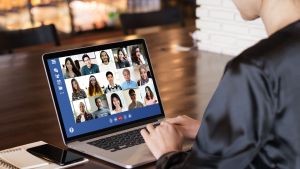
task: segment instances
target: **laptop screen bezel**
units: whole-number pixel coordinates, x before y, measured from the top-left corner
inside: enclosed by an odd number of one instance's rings
[[[48,83],[50,87],[50,90],[54,104],[58,120],[60,125],[60,129],[63,135],[64,141],[66,143],[74,141],[84,137],[88,137],[93,135],[100,134],[106,132],[106,133],[118,127],[126,128],[127,125],[130,129],[130,126],[135,123],[140,123],[144,121],[148,121],[154,119],[164,118],[165,114],[158,89],[149,54],[146,43],[144,39],[136,39],[132,40],[124,41],[117,42],[86,47],[54,52],[44,54],[42,57],[44,66],[46,72]],[[54,84],[51,78],[50,67],[49,69],[48,60],[50,59],[54,59],[62,57],[92,52],[108,49],[129,46],[138,44],[143,44],[145,52],[145,58],[147,59],[150,71],[153,80],[154,86],[157,96],[159,106],[161,110],[161,114],[146,118],[145,118],[131,122],[126,123],[115,126],[86,133],[71,137],[68,138],[67,135],[66,130],[63,123],[62,113],[59,106],[56,93],[55,91]]]

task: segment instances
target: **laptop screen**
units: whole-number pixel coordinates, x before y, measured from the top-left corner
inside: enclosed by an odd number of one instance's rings
[[[48,76],[61,125],[63,131],[68,140],[77,136],[83,135],[142,120],[163,115],[161,103],[152,70],[148,53],[143,39],[128,41],[104,45],[47,54],[44,56],[44,60]]]

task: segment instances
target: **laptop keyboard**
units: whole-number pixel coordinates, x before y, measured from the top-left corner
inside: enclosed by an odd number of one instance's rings
[[[134,130],[116,135],[104,138],[90,142],[87,143],[89,144],[106,150],[110,150],[112,152],[120,150],[127,148],[144,143],[145,143],[140,132],[143,128],[139,128],[139,129]],[[155,126],[159,125],[157,124],[153,125]]]

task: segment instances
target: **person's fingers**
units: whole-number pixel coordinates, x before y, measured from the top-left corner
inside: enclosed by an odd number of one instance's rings
[[[176,131],[176,127],[174,126],[177,126],[168,122],[165,122],[164,127],[165,127],[170,130],[171,129],[175,129]]]
[[[162,124],[164,126],[171,125],[169,124],[172,124],[167,121],[163,121]]]
[[[172,124],[181,124],[183,119],[182,116],[178,116],[174,118],[167,118],[166,121]]]
[[[150,138],[148,131],[147,133],[146,129],[142,129],[140,132],[140,133],[146,142],[146,140],[149,140],[149,136]]]
[[[149,133],[152,133],[154,130],[154,128],[152,124],[148,124],[146,127]]]
[[[178,123],[178,119],[175,118],[177,117],[173,118],[167,118],[166,121],[171,123],[174,124]]]
[[[146,129],[142,129],[141,132],[140,132],[147,146],[148,146],[152,153],[153,153],[152,146],[153,148],[153,140],[152,142],[151,137],[147,130]]]

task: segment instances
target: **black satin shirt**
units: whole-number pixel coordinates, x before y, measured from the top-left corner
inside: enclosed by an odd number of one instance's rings
[[[159,159],[157,163],[157,168],[180,168],[189,169],[193,168],[206,169],[296,169],[300,169],[300,20],[275,33],[268,38],[248,49],[227,64],[224,75],[217,88],[205,112],[197,138],[191,152],[187,153],[183,152],[172,153],[166,154]]]

